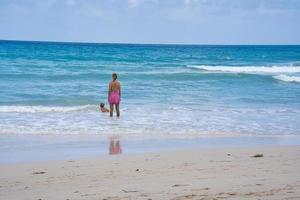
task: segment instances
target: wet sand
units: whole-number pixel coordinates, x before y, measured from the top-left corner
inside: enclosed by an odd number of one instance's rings
[[[290,199],[300,199],[300,146],[291,146],[283,147],[276,146],[270,147],[207,149],[183,150],[166,152],[123,155],[100,156],[86,159],[54,161],[33,162],[18,164],[0,164],[0,195],[1,199],[74,199],[154,199],[201,199],[205,200],[220,199]],[[252,157],[257,154],[263,154],[262,156]]]

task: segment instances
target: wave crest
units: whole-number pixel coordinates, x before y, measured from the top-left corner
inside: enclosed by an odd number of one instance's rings
[[[82,106],[0,106],[0,113],[4,113],[2,112],[9,113],[40,113],[59,112],[73,112],[87,110],[93,110],[97,107],[94,105],[84,105]]]
[[[202,65],[199,65],[195,66],[187,66],[188,68],[202,70],[213,72],[235,73],[239,73],[258,74],[270,74],[289,73],[300,73],[300,67],[292,66],[273,66],[269,67],[263,66],[214,66]]]
[[[272,77],[278,80],[280,80],[286,82],[296,82],[300,83],[300,77],[295,76],[281,75],[277,75],[279,76],[274,76]]]

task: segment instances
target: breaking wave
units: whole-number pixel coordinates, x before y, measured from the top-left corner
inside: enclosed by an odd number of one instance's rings
[[[296,76],[281,75],[277,75],[279,76],[273,76],[273,78],[281,81],[290,82],[295,82],[300,83],[300,77]]]
[[[291,73],[300,73],[300,67],[296,66],[273,66],[269,67],[263,66],[213,66],[203,65],[199,65],[197,66],[187,66],[188,68],[202,70],[211,72],[215,72],[234,73],[238,73],[257,74],[272,74]]]
[[[93,105],[84,105],[82,106],[0,106],[0,113],[40,113],[59,112],[72,112],[88,110],[95,110],[97,106]]]

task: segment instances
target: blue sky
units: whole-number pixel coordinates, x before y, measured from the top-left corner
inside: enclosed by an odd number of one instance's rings
[[[35,40],[58,41],[93,42],[151,43],[177,43],[200,44],[300,44],[300,0],[0,0],[0,39]]]

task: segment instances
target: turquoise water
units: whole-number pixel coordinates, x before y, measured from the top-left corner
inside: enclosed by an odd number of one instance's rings
[[[0,134],[92,134],[109,135],[113,134],[124,135],[132,134],[145,135],[187,136],[200,135],[229,135],[233,134],[246,135],[300,135],[300,46],[217,46],[185,45],[149,45],[65,43],[0,41]],[[122,86],[121,119],[109,118],[107,114],[99,113],[98,104],[102,101],[107,104],[107,86],[113,72],[117,73]]]

